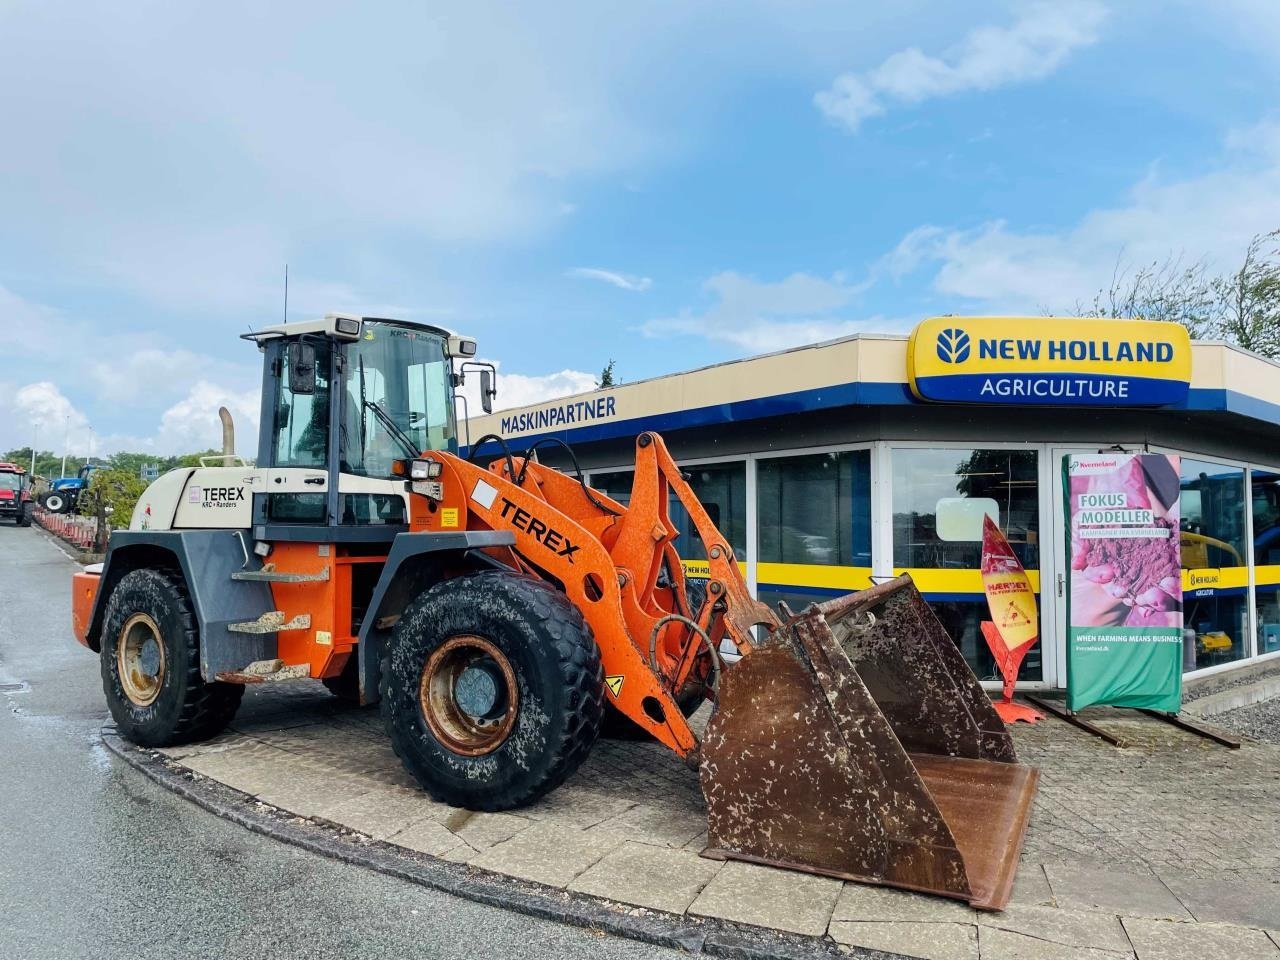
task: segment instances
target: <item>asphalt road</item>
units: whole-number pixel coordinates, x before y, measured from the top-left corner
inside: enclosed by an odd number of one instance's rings
[[[69,577],[76,567],[43,532],[0,525],[0,956],[18,958],[287,957],[470,958],[474,957],[607,958],[676,957],[672,952],[474,904],[359,868],[344,865],[250,833],[213,816],[158,787],[110,755],[96,738],[105,716],[96,657],[71,639],[69,613]]]

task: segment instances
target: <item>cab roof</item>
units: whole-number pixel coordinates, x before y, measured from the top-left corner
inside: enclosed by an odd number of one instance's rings
[[[432,333],[446,341],[448,356],[473,357],[476,352],[476,341],[441,327],[416,321],[379,317],[368,317],[344,313],[330,313],[319,319],[275,324],[241,335],[242,339],[250,340],[260,345],[270,340],[299,336],[308,334],[328,336],[338,340],[354,341],[359,339],[362,325],[366,322],[393,324]]]

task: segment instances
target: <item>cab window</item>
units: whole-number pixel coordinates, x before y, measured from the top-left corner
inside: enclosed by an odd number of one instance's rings
[[[318,343],[316,347],[316,356],[314,390],[310,393],[294,393],[291,389],[288,375],[282,373],[279,379],[279,389],[273,424],[273,465],[325,469],[328,462],[329,411],[331,350],[328,343]]]

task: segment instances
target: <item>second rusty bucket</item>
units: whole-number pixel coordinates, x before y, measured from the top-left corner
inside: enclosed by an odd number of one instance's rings
[[[702,742],[701,780],[708,807],[709,842],[703,856],[743,860],[959,898],[980,909],[1000,910],[1008,901],[1038,777],[1036,769],[1018,763],[1009,734],[964,658],[907,575],[788,617],[771,638],[725,672],[716,709]]]

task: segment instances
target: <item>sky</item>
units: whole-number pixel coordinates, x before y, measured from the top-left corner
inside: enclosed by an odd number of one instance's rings
[[[856,332],[902,332],[935,313],[1039,315],[1090,300],[1118,266],[1182,256],[1229,270],[1253,234],[1280,227],[1280,5],[1271,0],[847,3],[822,0],[547,4],[374,2],[0,2],[0,422],[0,450],[31,444],[58,450],[185,452],[219,445],[218,405],[233,411],[243,454],[254,454],[261,358],[238,334],[282,319],[286,263],[291,321],[339,311],[422,320],[472,335],[499,369],[499,407],[588,390],[611,358],[619,380],[635,380]]]

